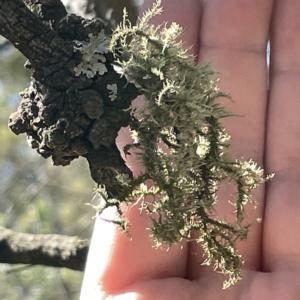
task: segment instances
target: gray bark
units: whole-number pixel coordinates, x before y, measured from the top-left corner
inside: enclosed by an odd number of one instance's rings
[[[56,267],[63,267],[75,270],[82,271],[84,270],[88,249],[88,240],[78,237],[73,237],[51,234],[29,234],[17,232],[0,227],[0,263],[17,264],[42,265]]]
[[[117,197],[120,187],[114,176],[118,173],[132,174],[123,161],[115,143],[116,136],[122,126],[127,126],[130,116],[129,108],[131,101],[139,94],[134,85],[127,82],[125,78],[116,73],[111,64],[114,59],[111,53],[105,54],[105,65],[107,72],[103,75],[98,74],[91,79],[84,75],[76,76],[74,70],[82,61],[82,53],[74,51],[75,40],[84,42],[89,39],[89,34],[97,35],[106,26],[98,19],[88,20],[72,14],[68,14],[60,0],[23,0],[0,0],[0,33],[5,37],[28,58],[27,67],[31,69],[33,79],[29,88],[21,93],[22,100],[17,111],[10,116],[9,126],[15,134],[25,133],[30,144],[41,155],[46,158],[51,157],[55,165],[68,165],[72,160],[82,156],[88,160],[93,180],[97,183],[105,185],[110,194]],[[116,83],[118,92],[116,99],[112,102],[109,96],[110,92],[107,85]]]

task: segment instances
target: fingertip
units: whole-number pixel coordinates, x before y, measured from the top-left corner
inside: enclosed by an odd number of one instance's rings
[[[100,299],[99,294],[101,285],[100,284],[102,276],[110,259],[114,247],[115,239],[116,225],[112,222],[107,221],[110,220],[114,220],[116,213],[116,207],[109,207],[100,215],[96,215],[95,221],[94,228],[90,245],[89,250],[85,271],[81,294],[85,297],[80,299]],[[94,298],[88,298],[93,296]],[[99,298],[95,298],[96,296]]]

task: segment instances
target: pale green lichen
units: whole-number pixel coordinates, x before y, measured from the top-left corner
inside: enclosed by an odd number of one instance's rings
[[[117,89],[117,84],[113,83],[115,84],[109,84],[107,85],[107,89],[110,90],[109,97],[111,101],[113,101],[117,98],[117,94],[118,90]]]
[[[78,51],[82,53],[82,61],[78,66],[74,68],[75,76],[79,76],[84,73],[88,78],[93,78],[98,72],[101,76],[108,71],[105,65],[106,59],[103,54],[108,53],[109,49],[108,48],[110,42],[110,38],[109,38],[104,34],[104,30],[101,30],[99,34],[95,37],[93,34],[89,34],[89,42],[79,41],[75,40],[74,51]]]
[[[160,1],[156,1],[151,10],[147,11],[136,26],[132,26],[125,16],[122,24],[114,32],[111,40],[110,49],[114,54],[123,74],[136,85],[145,99],[144,105],[137,111],[133,110],[130,126],[133,139],[133,143],[123,148],[126,154],[136,151],[144,170],[142,174],[133,179],[121,173],[117,177],[123,188],[117,199],[105,194],[105,203],[96,211],[100,212],[107,207],[116,204],[118,208],[121,203],[140,204],[142,210],[148,212],[152,222],[150,233],[157,248],[163,244],[171,245],[183,240],[192,241],[192,232],[197,231],[199,236],[194,239],[202,245],[205,257],[205,263],[213,266],[215,270],[227,275],[229,279],[224,281],[224,289],[241,280],[242,260],[235,247],[236,241],[246,239],[250,224],[244,224],[245,206],[249,203],[255,204],[252,194],[253,189],[266,180],[260,167],[255,162],[230,158],[229,137],[222,125],[223,119],[233,115],[218,103],[220,97],[230,97],[218,88],[215,73],[207,62],[197,67],[194,57],[177,41],[182,29],[177,23],[166,24],[156,27],[149,23],[149,19],[162,11]],[[231,196],[236,198],[231,202],[236,221],[229,223],[213,216],[214,207],[218,200],[217,195],[220,185],[232,183],[236,190]],[[128,223],[120,217],[119,224],[127,231]],[[126,60],[120,58],[125,53]]]

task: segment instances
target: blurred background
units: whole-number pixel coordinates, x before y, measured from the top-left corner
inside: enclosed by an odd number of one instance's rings
[[[0,135],[1,139],[0,156],[0,226],[21,232],[37,234],[58,234],[90,238],[93,226],[93,210],[84,203],[92,201],[94,184],[90,176],[87,162],[83,159],[75,160],[69,167],[53,167],[51,161],[43,159],[27,145],[25,136],[15,136],[7,127],[9,115],[16,110],[20,100],[19,93],[29,85],[30,73],[24,69],[25,58],[6,41],[0,35]],[[62,268],[55,268],[40,266],[31,266],[0,264],[0,300],[50,300],[54,299],[65,300],[78,299],[80,290],[83,273]],[[132,22],[135,22],[142,1],[126,0],[63,0],[64,3],[69,11],[87,17],[99,16],[112,28],[120,22],[124,5],[128,10]]]

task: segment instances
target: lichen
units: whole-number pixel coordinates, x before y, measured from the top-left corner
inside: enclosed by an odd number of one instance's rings
[[[178,40],[182,29],[177,23],[165,24],[157,27],[149,23],[150,18],[162,12],[161,1],[156,1],[151,9],[144,13],[137,26],[131,26],[124,13],[124,19],[114,32],[111,40],[110,49],[114,54],[123,75],[136,85],[145,98],[144,105],[137,111],[133,107],[130,125],[133,142],[124,148],[125,155],[136,151],[144,172],[133,179],[121,173],[117,177],[123,188],[117,199],[101,190],[101,199],[106,200],[96,209],[99,213],[113,204],[119,207],[122,202],[130,205],[139,203],[142,211],[146,211],[153,222],[149,232],[157,248],[164,244],[171,245],[185,240],[190,241],[195,240],[202,245],[205,257],[205,264],[212,265],[215,270],[227,275],[224,285],[225,289],[241,280],[242,259],[235,247],[236,241],[246,239],[250,225],[244,222],[245,207],[248,203],[256,205],[251,191],[270,177],[264,177],[264,171],[252,160],[248,161],[231,157],[230,152],[229,136],[223,126],[223,119],[235,115],[221,106],[218,100],[222,97],[231,97],[219,89],[216,78],[216,72],[211,69],[210,64],[206,62],[199,66],[195,64],[195,57],[189,54]],[[214,216],[214,207],[219,200],[217,196],[220,186],[231,182],[237,191],[230,196],[237,198],[232,202],[235,221],[231,223]],[[120,214],[120,225],[127,231],[128,222]],[[198,232],[198,238],[191,236],[194,231]]]
[[[74,68],[75,75],[78,76],[84,74],[89,78],[93,78],[98,72],[101,76],[108,71],[104,63],[106,62],[106,57],[102,54],[108,53],[109,49],[108,48],[110,41],[110,39],[104,34],[104,30],[101,30],[97,36],[92,35],[94,34],[89,34],[89,41],[87,42],[74,40],[74,44],[75,42],[74,51],[78,51],[82,53],[82,60],[80,64]]]
[[[114,101],[117,97],[117,84],[113,83],[115,84],[109,84],[107,85],[107,89],[110,90],[109,97],[111,101]]]

